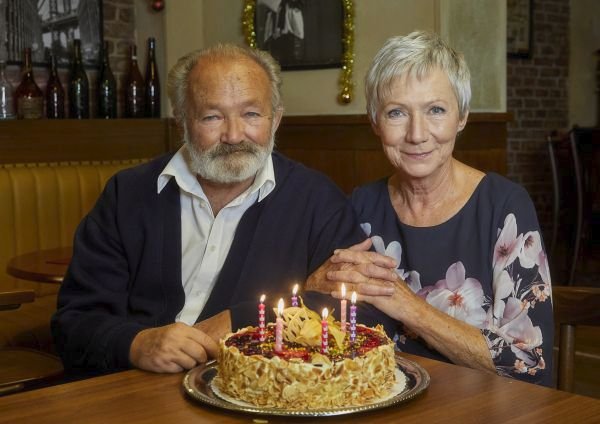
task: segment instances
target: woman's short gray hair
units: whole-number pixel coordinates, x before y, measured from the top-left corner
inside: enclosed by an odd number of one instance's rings
[[[233,58],[246,58],[252,60],[264,69],[271,83],[271,99],[273,111],[282,108],[281,89],[281,79],[280,66],[272,56],[267,52],[256,49],[230,44],[217,44],[217,45],[191,52],[179,59],[178,61],[169,72],[167,81],[168,95],[172,105],[174,116],[177,122],[181,123],[185,122],[185,111],[187,99],[188,87],[188,77],[191,71],[201,59],[213,60],[226,57]]]
[[[444,42],[438,34],[424,31],[415,31],[408,35],[389,38],[374,58],[365,78],[365,89],[367,105],[367,112],[372,122],[376,124],[378,110],[389,94],[394,79],[406,73],[414,75],[421,78],[433,69],[439,68],[447,74],[457,99],[460,119],[464,118],[468,111],[471,97],[470,72],[462,54],[457,52]]]

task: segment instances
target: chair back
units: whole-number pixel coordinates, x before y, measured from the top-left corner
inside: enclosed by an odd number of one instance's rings
[[[552,294],[555,324],[559,325],[559,346],[557,371],[558,382],[557,389],[574,392],[575,353],[575,330],[578,325],[595,326],[600,326],[600,288],[594,287],[572,286],[556,286],[552,287]]]

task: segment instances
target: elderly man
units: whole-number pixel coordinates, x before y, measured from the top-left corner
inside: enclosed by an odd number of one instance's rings
[[[305,281],[339,247],[349,247],[364,238],[344,195],[324,176],[273,152],[274,135],[282,116],[279,67],[267,53],[230,45],[220,45],[184,56],[169,74],[169,93],[177,121],[184,130],[184,145],[177,153],[122,172],[112,177],[92,211],[86,216],[76,231],[73,258],[59,295],[58,310],[52,320],[52,328],[58,350],[69,373],[106,372],[133,367],[159,372],[176,372],[190,368],[216,354],[216,340],[230,330],[256,323],[256,302],[264,292],[272,305],[281,296],[289,296],[292,283]]]

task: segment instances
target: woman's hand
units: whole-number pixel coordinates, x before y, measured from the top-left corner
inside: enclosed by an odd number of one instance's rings
[[[339,249],[334,252],[334,255],[309,276],[305,285],[306,290],[315,291],[328,294],[335,290],[339,289],[339,284],[342,282],[349,284],[349,289],[352,290],[354,286],[360,283],[366,283],[371,279],[377,279],[390,281],[395,281],[397,276],[394,270],[397,265],[394,259],[378,253],[369,251],[372,244],[370,238],[347,249]]]

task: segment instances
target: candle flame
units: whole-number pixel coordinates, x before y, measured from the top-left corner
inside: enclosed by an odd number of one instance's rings
[[[326,308],[324,308],[322,312],[322,315],[323,319],[327,319],[328,315],[328,309]]]
[[[283,313],[284,306],[284,302],[283,298],[280,298],[278,304],[278,316],[281,316]]]
[[[263,303],[264,303],[264,302],[266,298],[265,294],[262,294],[260,298],[260,302]]]
[[[298,284],[295,284],[293,288],[293,294],[295,297],[298,291]]]
[[[341,286],[341,291],[342,299],[345,299],[346,297],[346,288],[344,283],[342,283]]]
[[[355,291],[353,291],[351,296],[351,300],[352,304],[355,304],[357,299],[357,295]]]

